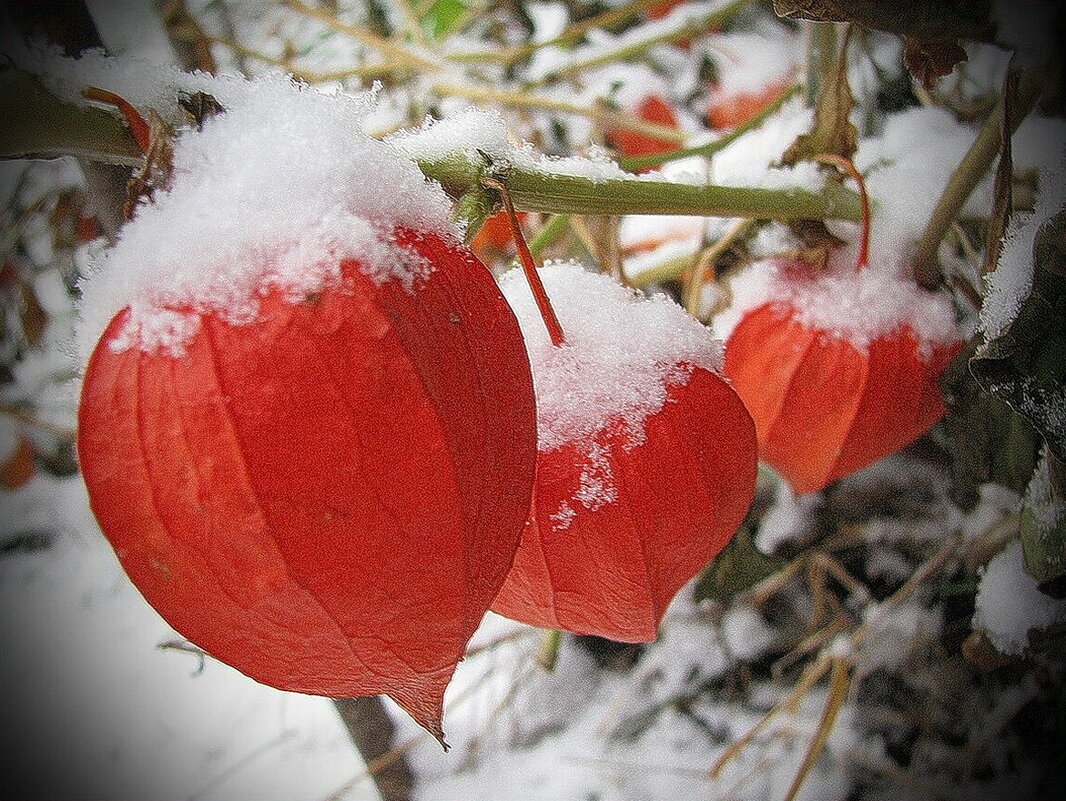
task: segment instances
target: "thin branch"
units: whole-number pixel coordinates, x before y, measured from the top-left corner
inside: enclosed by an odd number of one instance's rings
[[[325,10],[310,5],[300,0],[281,0],[288,7],[308,17],[316,20],[339,32],[346,34],[370,48],[390,57],[392,61],[420,71],[435,71],[441,69],[440,65],[428,58],[417,54],[406,48],[386,38],[373,33],[365,28],[347,24]]]
[[[713,266],[719,257],[752,227],[755,221],[751,219],[741,219],[734,223],[718,240],[705,250],[696,263],[685,291],[686,307],[690,315],[699,319],[699,308],[703,285],[707,282],[708,276],[713,274]]]
[[[583,38],[588,32],[597,29],[608,29],[641,13],[662,0],[634,0],[618,7],[573,24],[567,26],[557,37],[541,42],[530,42],[497,51],[477,51],[449,54],[448,59],[457,62],[472,62],[487,61],[511,65],[526,58],[542,48],[568,44]]]
[[[1002,97],[994,110],[986,119],[977,137],[950,177],[924,230],[918,240],[913,260],[915,277],[922,286],[933,288],[939,285],[942,279],[938,256],[939,246],[944,236],[974,190],[991,167],[1000,150],[1003,124],[1004,103]],[[1009,132],[1014,133],[1037,102],[1041,88],[1041,81],[1029,71],[1022,71],[1020,75]]]
[[[570,223],[570,217],[566,214],[557,214],[552,217],[529,242],[529,248],[531,255],[535,258],[539,258],[543,252],[554,243]]]
[[[416,12],[411,4],[410,0],[394,0],[395,4],[400,10],[404,20],[404,29],[411,37],[414,42],[420,46],[425,47],[427,42],[419,22]]]
[[[829,690],[825,707],[814,737],[794,778],[785,797],[785,801],[794,801],[803,783],[809,774],[828,739],[838,713],[846,698],[850,684],[850,665],[846,659],[837,657],[832,660],[832,670],[829,682]]]
[[[799,92],[802,87],[798,84],[794,84],[785,90],[757,114],[725,136],[706,144],[642,156],[626,157],[619,160],[619,165],[630,172],[657,166],[691,156],[701,156],[709,158],[728,147],[743,135],[761,126],[766,120],[780,109],[785,103]]]
[[[457,97],[477,102],[487,102],[507,107],[571,114],[595,119],[610,128],[618,128],[643,134],[647,136],[679,143],[683,142],[684,134],[674,128],[645,121],[636,116],[610,108],[603,103],[583,104],[573,103],[523,91],[508,90],[491,87],[476,87],[445,83],[438,83],[433,86],[433,92],[446,97]]]
[[[482,184],[499,192],[507,215],[520,264],[553,346],[560,347],[565,343],[565,335],[544,286],[525,240],[520,223],[517,217],[509,188],[505,182],[489,177],[482,177]]]
[[[655,46],[693,37],[710,28],[721,25],[744,6],[750,0],[732,0],[734,1],[698,19],[688,21],[675,29],[657,32],[632,41],[627,41],[617,47],[599,50],[593,55],[572,59],[564,66],[545,75],[531,85],[544,85],[598,67],[641,56]]]

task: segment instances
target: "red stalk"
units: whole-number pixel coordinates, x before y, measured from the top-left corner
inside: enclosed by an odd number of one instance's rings
[[[526,242],[508,189],[504,183],[492,178],[483,178],[482,183],[499,191],[506,211],[515,243],[517,254],[528,284],[553,345],[559,347],[565,344],[565,337],[559,320],[551,304]]]

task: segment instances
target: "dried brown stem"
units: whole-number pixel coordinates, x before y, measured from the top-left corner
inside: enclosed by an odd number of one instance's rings
[[[414,785],[414,775],[402,751],[394,748],[395,726],[388,714],[380,696],[337,698],[333,702],[350,737],[363,759],[383,801],[411,801]]]

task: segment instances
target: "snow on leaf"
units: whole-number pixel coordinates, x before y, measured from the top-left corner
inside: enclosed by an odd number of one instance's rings
[[[1066,309],[1066,212],[1065,207],[1039,227],[1033,240],[1031,289],[1021,302],[1017,313],[1003,331],[979,346],[970,364],[971,371],[985,390],[1010,404],[1013,409],[1032,423],[1046,439],[1051,450],[1060,460],[1066,459]],[[993,277],[1004,269],[1025,269],[1002,260]]]

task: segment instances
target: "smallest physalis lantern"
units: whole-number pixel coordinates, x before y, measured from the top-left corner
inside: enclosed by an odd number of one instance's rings
[[[752,414],[758,432],[761,458],[783,475],[797,492],[815,492],[834,480],[862,468],[900,449],[922,434],[945,413],[937,380],[959,348],[949,300],[929,294],[906,282],[864,281],[864,277],[835,275],[818,278],[781,278],[796,273],[798,266],[774,261],[751,267],[772,272],[774,298],[746,312],[727,340],[725,371]],[[889,304],[901,317],[886,317],[884,306]],[[908,319],[916,309],[925,311],[924,320]]]
[[[530,353],[537,398],[539,450],[533,508],[513,566],[492,608],[503,615],[539,626],[633,642],[653,640],[666,607],[679,588],[724,547],[744,517],[752,497],[756,472],[756,447],[752,420],[721,374],[721,346],[706,329],[665,296],[644,297],[601,274],[591,274],[575,264],[551,264],[538,271],[566,339],[553,345],[524,274],[516,269],[502,278],[501,288],[517,314]]]
[[[96,344],[87,366],[79,411],[78,452],[93,512],[130,579],[169,624],[205,651],[261,682],[283,689],[332,696],[388,694],[440,738],[443,690],[512,561],[530,504],[535,460],[535,416],[531,375],[516,321],[490,274],[457,240],[448,220],[449,201],[402,154],[360,133],[357,102],[271,81],[250,84],[222,114],[176,140],[172,185],[139,210],[84,287],[83,339]]]

